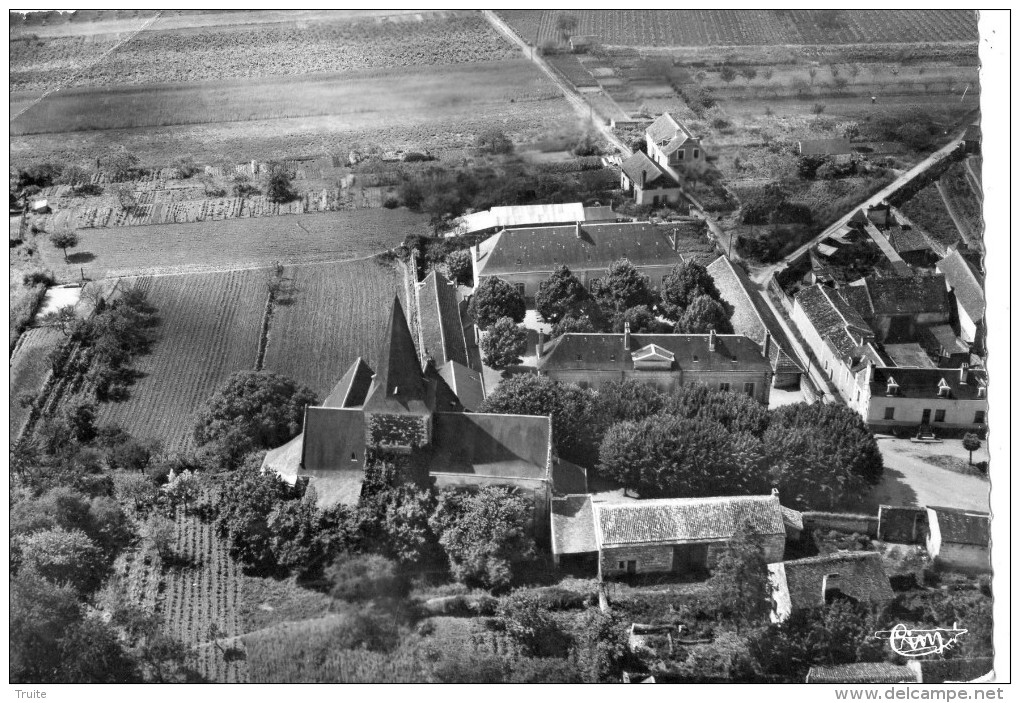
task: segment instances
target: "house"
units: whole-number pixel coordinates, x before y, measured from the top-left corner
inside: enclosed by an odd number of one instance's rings
[[[474,488],[495,485],[515,487],[534,500],[536,534],[545,539],[554,482],[551,421],[550,417],[467,413],[451,389],[431,365],[422,368],[400,301],[395,297],[380,363],[373,369],[361,359],[356,360],[321,405],[306,408],[302,433],[289,443],[268,453],[262,468],[275,471],[287,482],[308,481],[320,505],[357,502],[369,450],[381,450],[404,458],[411,467],[426,474],[435,485]]]
[[[589,287],[594,280],[605,276],[610,264],[625,257],[657,287],[676,264],[684,261],[678,250],[685,231],[706,226],[700,218],[686,218],[663,226],[643,222],[592,224],[578,223],[568,226],[558,226],[506,229],[472,248],[474,278],[476,289],[489,277],[499,277],[516,286],[532,306],[540,285],[561,265],[566,265],[583,284]]]
[[[770,347],[764,347],[744,335],[692,334],[632,334],[627,323],[624,333],[569,333],[561,335],[540,352],[537,364],[538,373],[558,381],[597,389],[609,381],[632,380],[652,385],[665,393],[673,393],[685,384],[703,384],[715,389],[744,393],[768,406],[773,374],[772,365],[768,355]]]
[[[457,298],[456,285],[434,269],[416,287],[416,297],[419,314],[420,348],[427,361],[431,361],[440,375],[457,397],[465,409],[470,411],[479,408],[484,398],[481,371],[469,355],[467,336],[460,313],[460,303]]]
[[[849,664],[825,666],[814,666],[810,668],[805,683],[838,684],[860,684],[903,683],[920,682],[920,676],[916,667],[905,665],[900,665],[884,662],[863,662]]]
[[[909,342],[916,340],[919,328],[949,323],[952,318],[952,307],[944,277],[940,275],[922,276],[876,278],[866,277],[841,288],[839,292],[843,299],[859,313],[873,331],[878,342],[887,343]]]
[[[618,218],[610,206],[598,206],[586,207],[580,202],[568,203],[523,205],[493,207],[488,210],[466,214],[454,221],[454,227],[443,236],[447,237],[488,232],[493,233],[505,228],[515,228],[548,225],[564,225],[579,222],[615,222]]]
[[[699,171],[704,169],[706,161],[700,138],[693,135],[691,131],[676,118],[667,112],[658,117],[646,130],[646,152],[651,161],[664,169],[677,181],[681,180],[680,170],[694,169]]]
[[[701,572],[712,568],[737,530],[747,525],[762,542],[765,559],[770,563],[781,561],[784,554],[786,531],[778,495],[744,496],[661,499],[616,503],[593,503],[594,531],[599,560],[599,577],[606,577],[650,573],[676,572],[680,573]]]
[[[874,552],[840,552],[840,553],[769,564],[770,580],[772,587],[773,610],[770,616],[773,622],[782,622],[795,610],[820,607],[841,597],[859,603],[883,604],[893,600],[894,594],[882,564],[881,554]]]
[[[644,152],[638,151],[622,162],[621,169],[621,189],[635,199],[636,205],[650,205],[655,206],[678,203],[683,200],[680,184],[665,170],[650,159]]]
[[[786,336],[773,313],[742,268],[736,266],[726,257],[720,255],[707,269],[723,299],[733,310],[731,321],[735,333],[744,335],[764,348],[773,370],[773,385],[780,388],[798,387],[803,370],[787,345]]]
[[[893,432],[897,430],[929,427],[933,430],[978,431],[985,429],[987,421],[987,374],[982,370],[963,366],[959,369],[887,367],[868,363],[855,376],[855,390],[847,403],[857,411],[874,431]]]
[[[583,53],[590,49],[597,41],[597,38],[593,35],[571,35],[569,38],[569,43],[572,53]]]
[[[874,343],[874,333],[859,313],[844,300],[839,291],[820,284],[816,284],[798,292],[794,298],[791,319],[823,369],[845,398],[851,399],[856,391],[855,376],[867,360],[877,364],[886,364]]]
[[[935,325],[920,331],[919,340],[930,357],[937,359],[939,368],[958,368],[963,364],[970,362],[971,348],[969,344],[958,336],[951,326],[947,325]]]
[[[30,212],[37,214],[43,214],[50,213],[51,209],[47,199],[38,199],[32,201],[30,205]]]
[[[983,277],[962,255],[958,249],[953,249],[941,260],[935,266],[942,275],[947,289],[951,293],[955,301],[961,339],[969,343],[976,343],[980,349],[983,336],[985,306]]]
[[[880,505],[878,511],[877,537],[880,541],[908,544],[923,544],[927,537],[927,509],[922,507]]]
[[[985,572],[991,570],[990,553],[990,514],[982,512],[969,511],[946,507],[927,506],[928,518],[928,534],[925,547],[934,562],[956,570]]]

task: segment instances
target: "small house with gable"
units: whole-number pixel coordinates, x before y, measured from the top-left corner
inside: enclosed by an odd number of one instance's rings
[[[892,601],[894,594],[882,563],[881,555],[876,552],[842,552],[834,554],[769,564],[770,580],[772,587],[773,610],[770,616],[773,622],[782,622],[796,610],[820,607],[837,599],[843,599],[858,603],[882,604]]]
[[[984,331],[985,300],[984,295],[984,277],[962,255],[957,249],[952,249],[949,254],[936,264],[936,268],[943,275],[945,284],[955,300],[960,336],[964,341],[974,344],[980,349]]]
[[[991,571],[990,552],[990,515],[984,512],[963,510],[949,507],[927,506],[928,518],[928,534],[926,542],[926,548],[934,562],[956,570],[982,572]]]
[[[636,204],[656,206],[681,202],[683,198],[680,185],[672,175],[653,161],[643,152],[638,151],[623,161],[621,169],[621,188],[634,198]]]
[[[657,118],[646,130],[646,149],[648,157],[656,164],[662,167],[676,179],[680,178],[678,171],[690,168],[699,170],[704,168],[706,159],[700,138],[694,135],[686,126],[667,111]]]

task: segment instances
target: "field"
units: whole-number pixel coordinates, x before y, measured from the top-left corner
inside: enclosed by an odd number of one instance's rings
[[[923,189],[907,202],[900,206],[900,210],[912,221],[927,232],[945,247],[955,246],[961,243],[962,237],[947,209],[945,202],[938,191],[935,184],[931,184]]]
[[[295,216],[235,219],[181,224],[88,229],[79,231],[80,242],[69,264],[64,262],[62,253],[47,242],[38,245],[43,261],[61,279],[77,279],[83,267],[87,278],[193,272],[266,266],[274,262],[301,263],[347,260],[370,256],[399,245],[408,234],[424,232],[425,217],[403,209],[373,209],[308,214]]]
[[[824,10],[687,10],[652,11],[624,10],[579,10],[570,12],[579,21],[571,34],[592,35],[604,45],[648,47],[741,45],[844,44],[897,42],[977,42],[977,13],[966,11],[940,10],[861,10],[840,12],[830,28],[826,28]],[[556,43],[561,39],[555,23],[562,11],[518,10],[502,10],[498,12],[528,42],[540,46],[548,42]]]
[[[948,208],[954,214],[964,230],[962,234],[968,242],[981,240],[983,231],[982,204],[980,199],[975,192],[968,177],[965,164],[961,162],[952,166],[942,177],[939,184],[941,192]]]
[[[386,332],[393,296],[399,291],[405,311],[409,315],[401,272],[396,267],[375,260],[356,262],[288,267],[285,276],[294,290],[289,303],[275,305],[270,327],[264,366],[265,370],[280,373],[312,388],[320,398],[324,398],[351,364],[360,356],[370,365],[377,363],[379,346]]]
[[[194,412],[232,372],[254,368],[267,298],[264,270],[251,270],[214,274],[139,278],[137,285],[148,294],[149,302],[158,309],[162,324],[158,329],[160,337],[151,354],[139,357],[133,366],[144,375],[130,388],[130,398],[120,403],[105,403],[100,406],[99,422],[119,424],[136,437],[154,437],[160,439],[168,450],[182,450],[191,446],[191,431]]]
[[[48,352],[55,347],[63,337],[59,331],[53,328],[43,327],[27,330],[21,337],[10,358],[10,411],[9,422],[11,438],[17,437],[29,419],[30,408],[21,406],[20,400],[22,396],[35,396],[43,387],[50,375],[51,369],[47,356]]]

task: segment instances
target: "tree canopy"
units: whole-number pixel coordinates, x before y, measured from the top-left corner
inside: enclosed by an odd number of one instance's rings
[[[567,266],[561,265],[546,280],[541,282],[535,300],[537,310],[545,322],[553,324],[560,322],[565,316],[577,316],[583,304],[590,300],[587,290]]]
[[[497,370],[503,370],[522,362],[522,356],[526,353],[527,335],[525,330],[518,326],[510,317],[502,317],[495,323],[487,328],[486,334],[481,341],[481,350],[483,354],[483,360],[486,365]]]
[[[508,317],[517,323],[523,322],[526,310],[526,306],[524,298],[515,286],[498,277],[491,277],[484,280],[472,297],[469,311],[480,327],[487,328],[501,318]]]
[[[682,314],[698,296],[706,295],[717,301],[721,301],[721,296],[710,273],[705,266],[692,260],[675,265],[672,269],[663,279],[661,293],[664,312],[670,319],[679,320]]]
[[[740,525],[727,544],[726,549],[715,563],[708,585],[716,612],[733,617],[740,623],[755,624],[767,616],[771,608],[771,588],[768,565],[761,542],[750,523]]]
[[[681,334],[705,334],[713,330],[720,334],[733,334],[733,328],[730,320],[731,314],[723,304],[707,295],[697,295],[680,316],[675,326],[674,331]]]
[[[471,252],[467,250],[457,250],[446,255],[445,262],[449,276],[457,285],[467,286],[471,285],[473,280],[473,265]]]
[[[619,313],[636,306],[652,306],[657,302],[648,277],[640,273],[634,265],[626,259],[621,259],[611,264],[605,277],[596,280],[592,285],[592,294],[604,310]]]

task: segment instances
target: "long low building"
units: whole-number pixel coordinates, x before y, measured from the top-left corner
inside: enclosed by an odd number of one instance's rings
[[[986,427],[988,406],[987,395],[987,374],[982,370],[969,368],[965,365],[959,369],[890,367],[867,364],[856,376],[856,388],[849,403],[873,429],[885,431],[926,426],[937,432],[941,429],[981,431]]]
[[[522,205],[493,207],[488,210],[468,214],[456,219],[453,227],[445,236],[449,237],[498,231],[499,229],[565,224],[572,224],[578,222],[616,222],[617,216],[609,206],[586,207],[580,202],[572,203]]]

